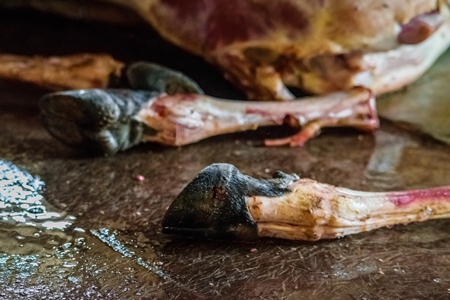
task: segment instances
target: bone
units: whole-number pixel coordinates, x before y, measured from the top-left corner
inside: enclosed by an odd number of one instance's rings
[[[50,90],[86,89],[93,88],[106,88],[114,78],[119,78],[124,64],[115,60],[111,56],[104,54],[91,54],[83,53],[74,55],[42,57],[44,56],[25,56],[5,54],[0,54],[0,78],[31,83]]]
[[[233,165],[225,164],[214,164],[205,168],[186,187],[169,207],[162,221],[163,233],[178,234],[214,239],[229,239],[252,240],[265,237],[310,241],[325,239],[332,239],[394,225],[450,217],[450,186],[418,190],[391,192],[363,192],[321,183],[308,179],[301,179],[297,176],[278,172],[274,178],[269,180],[257,179],[244,175]]]
[[[299,99],[287,102],[268,101],[264,102],[256,101],[235,101],[220,99],[202,95],[163,95],[149,101],[147,105],[139,112],[137,118],[154,130],[151,135],[143,134],[143,140],[171,146],[179,146],[193,143],[212,136],[249,130],[254,130],[259,127],[289,124],[299,128],[299,133],[287,138],[265,141],[265,145],[281,145],[300,146],[318,133],[323,127],[352,127],[365,131],[373,131],[378,127],[379,123],[376,113],[374,95],[365,88],[358,87],[348,91],[332,93],[327,95]]]
[[[281,145],[300,146],[314,136],[324,127],[353,127],[357,129],[370,132],[376,129],[379,123],[375,108],[375,101],[371,92],[364,88],[354,88],[353,90],[288,102],[239,101],[219,99],[204,95],[192,94],[158,95],[154,92],[119,89],[115,90],[103,90],[97,89],[57,92],[46,95],[40,100],[41,117],[45,126],[53,136],[68,145],[93,152],[111,155],[129,148],[141,142],[154,142],[168,146],[180,146],[194,143],[212,136],[255,129],[265,126],[282,125],[287,122],[291,125],[299,128],[299,132],[291,137],[265,141],[266,145]]]

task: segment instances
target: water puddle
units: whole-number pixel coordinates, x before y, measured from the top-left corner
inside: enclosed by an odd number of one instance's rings
[[[68,291],[70,295],[78,295],[82,298],[89,294],[89,298],[97,298],[101,295],[108,295],[117,299],[122,292],[135,290],[141,292],[156,291],[159,281],[173,281],[163,269],[162,263],[144,235],[136,232],[131,233],[102,227],[97,229],[85,230],[76,226],[75,218],[52,207],[44,198],[43,193],[45,185],[41,179],[32,175],[8,161],[0,160],[0,284],[3,288],[0,292],[0,299],[14,299],[19,289],[23,299],[36,294],[35,286],[50,290],[64,288],[64,293]],[[115,279],[111,279],[111,273],[128,280],[119,282]],[[55,299],[65,298],[65,294],[55,295]],[[145,275],[145,284],[138,279]]]
[[[50,277],[63,279],[66,273],[70,274],[72,269],[78,264],[74,253],[85,246],[82,237],[84,230],[77,228],[70,228],[75,218],[64,213],[54,211],[41,194],[46,186],[41,179],[30,174],[8,161],[0,160],[0,283],[6,286],[26,281],[36,281],[39,274],[51,275]]]
[[[45,185],[43,181],[16,166],[10,162],[4,160],[0,160],[0,222],[12,225],[32,226],[32,227],[48,229],[50,230],[55,229],[63,230],[72,224],[74,217],[48,210],[48,205],[41,194],[44,189]]]

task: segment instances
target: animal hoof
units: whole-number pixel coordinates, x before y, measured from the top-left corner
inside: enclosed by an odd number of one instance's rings
[[[204,92],[194,80],[182,73],[153,63],[143,62],[137,62],[130,65],[127,69],[126,74],[129,84],[132,89],[146,90],[170,94],[204,94]]]
[[[45,96],[40,100],[39,104],[41,111],[41,119],[44,125],[53,136],[67,145],[83,149],[92,152],[111,155],[131,147],[139,143],[145,126],[134,117],[144,104],[156,94],[143,91],[119,90],[109,90],[91,89],[51,93]]]

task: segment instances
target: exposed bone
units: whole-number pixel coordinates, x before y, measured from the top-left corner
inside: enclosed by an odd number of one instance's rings
[[[85,54],[87,53],[65,56],[54,56],[50,57],[34,56],[35,57],[4,54],[0,54],[0,78],[28,82],[52,90],[82,89],[95,88],[103,88],[107,87],[113,77],[119,77],[124,64],[115,60],[111,56],[104,54]]]
[[[295,240],[316,241],[320,239],[330,239],[390,226],[450,217],[450,186],[419,190],[396,192],[362,192],[320,183],[310,179],[300,179],[295,175],[290,175],[279,172],[271,180],[260,180],[241,174],[234,166],[227,164],[213,164],[201,171],[173,202],[167,211],[162,222],[163,232],[218,239],[237,239],[250,240],[262,237],[271,237]]]
[[[301,179],[286,187],[293,192],[276,198],[260,196],[247,197],[246,201],[249,212],[257,223],[259,236],[264,236],[298,240],[310,240],[329,239],[372,230],[382,227],[388,227],[398,224],[407,224],[413,222],[421,222],[430,219],[446,218],[450,217],[450,186],[424,190],[379,193],[361,192],[320,183],[309,179]]]
[[[300,146],[320,131],[322,127],[352,127],[365,131],[374,131],[378,126],[378,119],[376,113],[374,97],[370,91],[364,88],[355,88],[349,91],[332,93],[328,95],[299,99],[297,101],[285,102],[234,101],[219,99],[201,95],[184,95],[180,94],[171,96],[163,95],[152,100],[138,113],[138,119],[154,130],[150,135],[144,134],[142,140],[150,141],[172,146],[186,145],[216,135],[256,129],[265,126],[281,125],[287,123],[301,128],[299,133],[291,137],[279,140],[267,140],[265,145],[281,145]]]

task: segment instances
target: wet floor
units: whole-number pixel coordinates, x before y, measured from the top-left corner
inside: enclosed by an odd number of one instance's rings
[[[141,145],[112,157],[94,157],[66,147],[51,137],[40,124],[36,102],[46,91],[25,85],[1,81],[0,86],[0,283],[0,299],[338,299],[448,299],[450,295],[450,220],[439,220],[382,229],[334,240],[312,243],[267,239],[249,243],[194,240],[161,234],[160,223],[166,209],[186,184],[204,167],[215,162],[233,163],[245,174],[266,178],[277,170],[312,178],[322,182],[363,190],[377,191],[425,188],[450,184],[450,152],[448,146],[384,120],[379,131],[372,135],[360,134],[351,130],[328,130],[302,148],[261,148],[260,140],[280,132],[268,130],[215,137],[196,144],[179,148],[168,148],[152,144]],[[0,44],[0,52],[27,54],[65,54],[74,51],[99,51],[112,53],[117,59],[128,61],[143,59],[157,61],[182,70],[196,79],[209,94],[226,97],[239,97],[239,93],[221,79],[220,74],[197,58],[182,54],[179,50],[162,42],[152,33],[144,29],[117,28],[89,23],[80,24],[58,18],[21,12],[1,12],[0,32],[9,42]]]

